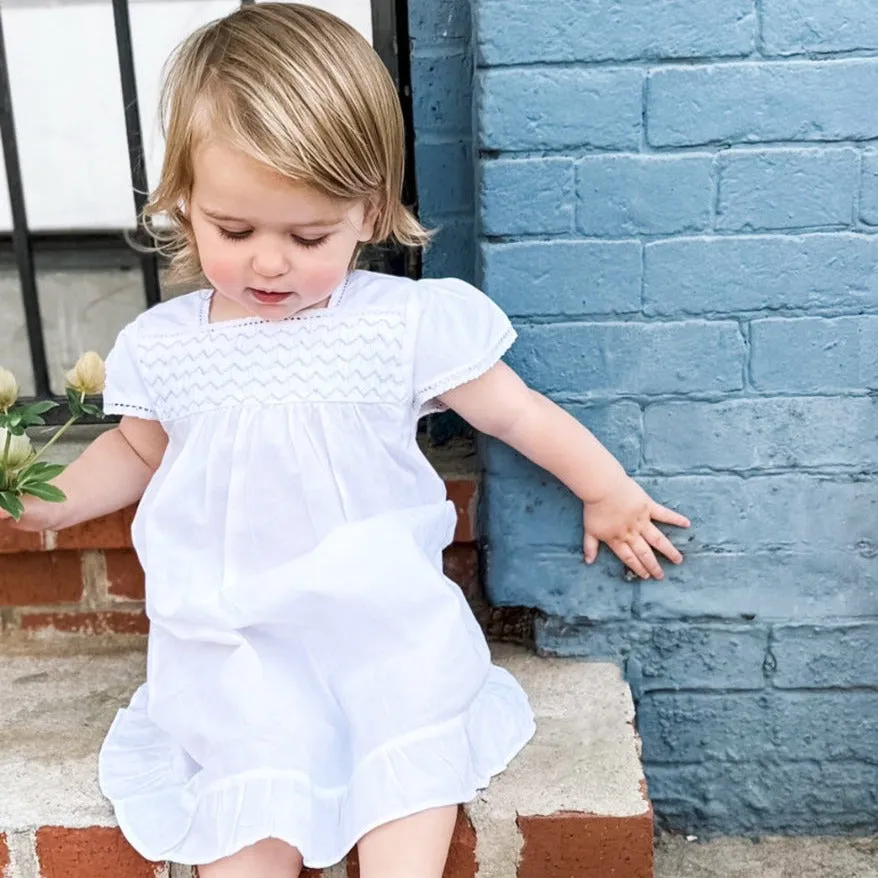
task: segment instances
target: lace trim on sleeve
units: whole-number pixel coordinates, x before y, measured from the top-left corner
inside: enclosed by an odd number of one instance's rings
[[[420,411],[421,416],[431,413],[445,411],[446,407],[436,398],[441,395],[481,376],[498,363],[511,347],[517,337],[516,331],[510,325],[487,351],[476,361],[437,378],[415,392],[415,405]]]

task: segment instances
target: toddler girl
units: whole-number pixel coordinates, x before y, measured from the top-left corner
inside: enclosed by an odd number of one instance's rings
[[[654,549],[678,563],[682,557],[653,521],[686,526],[685,518],[653,502],[587,430],[525,384],[500,360],[516,336],[504,314],[484,295],[460,280],[412,280],[353,270],[362,245],[392,240],[419,246],[427,235],[400,201],[404,154],[404,129],[393,83],[367,42],[339,19],[307,6],[266,2],[244,8],[190,36],[173,57],[164,94],[167,146],[161,180],[146,212],[167,217],[173,274],[181,280],[205,276],[209,288],[166,301],[123,329],[109,357],[105,410],[123,417],[57,479],[68,500],[55,505],[28,498],[20,528],[59,529],[139,502],[132,538],[146,573],[150,628],[147,680],[112,724],[100,755],[100,781],[127,839],[145,858],[199,865],[201,878],[292,878],[307,866],[327,867],[358,845],[362,878],[441,878],[459,803],[465,803],[513,758],[534,733],[533,715],[518,682],[496,666],[460,590],[442,574],[442,552],[452,539],[456,519],[440,479],[418,449],[415,426],[424,414],[449,407],[479,430],[503,440],[561,479],[585,503],[585,557],[593,562],[602,540],[640,577],[662,577]]]

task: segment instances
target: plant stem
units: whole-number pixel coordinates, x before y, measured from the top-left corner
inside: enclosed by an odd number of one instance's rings
[[[7,465],[9,452],[11,446],[12,434],[8,428],[6,434],[5,445],[2,457],[2,461],[0,461],[0,473],[3,477],[3,483],[2,487],[6,488]]]
[[[69,427],[75,423],[79,416],[72,416],[67,421],[49,440],[28,462],[28,466],[32,465],[40,459],[43,455],[60,437]]]

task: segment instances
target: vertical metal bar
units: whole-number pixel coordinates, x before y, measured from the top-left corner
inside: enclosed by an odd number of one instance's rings
[[[402,196],[405,203],[416,213],[418,209],[417,196],[412,88],[407,0],[372,0],[373,45],[396,83],[398,95],[401,104],[405,129],[405,151],[406,157]],[[421,251],[408,249],[390,254],[388,267],[393,273],[417,277],[421,270]]]
[[[147,200],[148,183],[146,176],[135,72],[129,13],[127,0],[112,0],[119,67],[124,103],[125,119],[133,195],[137,220],[137,235],[142,237],[142,212]],[[161,299],[156,253],[140,253],[147,306],[157,304]]]
[[[49,371],[46,356],[31,239],[29,234],[14,119],[8,63],[5,47],[1,15],[0,18],[0,136],[2,143],[13,223],[13,242],[17,267],[20,280],[34,378],[37,395],[42,397],[50,395]]]
[[[414,120],[411,63],[411,45],[409,29],[409,13],[407,0],[395,0],[395,39],[397,59],[397,80],[406,133],[406,167],[403,196],[407,204],[417,211],[417,198]]]

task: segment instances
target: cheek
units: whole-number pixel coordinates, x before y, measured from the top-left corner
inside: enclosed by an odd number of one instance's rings
[[[211,281],[212,285],[219,288],[237,285],[241,276],[243,260],[241,255],[238,255],[232,247],[222,242],[206,241],[202,238],[198,242],[198,252],[204,274]]]
[[[342,267],[337,262],[330,265],[322,265],[312,266],[308,274],[308,284],[312,291],[317,292],[323,292],[334,289],[342,280],[346,272],[346,267]]]
[[[240,264],[234,260],[229,258],[227,254],[208,254],[202,257],[202,265],[204,273],[214,286],[222,288],[236,286],[241,276]]]
[[[307,292],[311,294],[323,294],[334,289],[339,285],[346,275],[351,254],[342,249],[330,245],[319,251],[301,256],[296,272],[295,268],[293,274],[298,274],[298,282],[300,286],[307,287]]]

